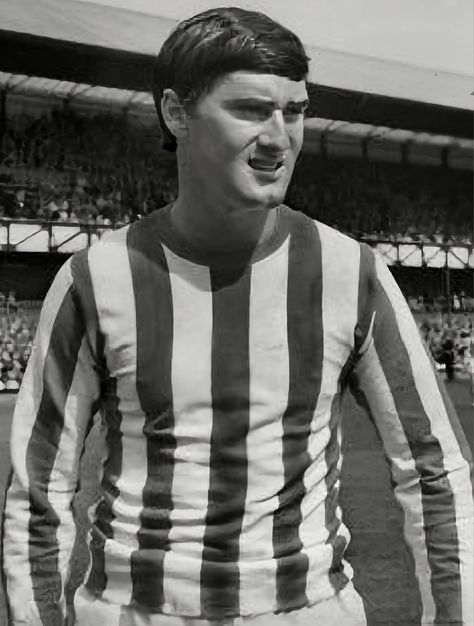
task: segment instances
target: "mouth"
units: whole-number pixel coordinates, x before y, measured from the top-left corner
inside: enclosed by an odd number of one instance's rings
[[[282,166],[284,162],[284,158],[278,160],[265,158],[251,157],[248,162],[249,166],[253,169],[262,172],[276,173]]]

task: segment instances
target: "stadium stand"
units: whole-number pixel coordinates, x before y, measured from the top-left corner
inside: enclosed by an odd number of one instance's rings
[[[0,141],[0,218],[38,219],[109,226],[127,223],[173,200],[178,190],[175,168],[159,149],[158,130],[130,125],[116,115],[85,116],[67,110],[55,110],[35,119],[24,117],[10,119]],[[472,180],[469,172],[438,169],[434,177],[432,168],[395,164],[331,158],[306,154],[301,158],[288,194],[288,204],[353,236],[375,237],[404,242],[423,242],[472,244]]]
[[[289,204],[346,233],[358,237],[372,237],[403,242],[463,243],[472,245],[472,178],[468,172],[455,172],[447,170],[437,170],[434,177],[432,169],[405,165],[336,159],[326,159],[303,154],[289,190]]]
[[[474,343],[473,316],[467,313],[461,314],[456,314],[444,319],[440,316],[422,315],[414,312],[420,333],[434,361],[437,368],[446,372],[449,379],[453,378],[456,372],[470,376],[474,375]]]
[[[157,134],[137,127],[131,128],[116,116],[98,115],[87,117],[64,111],[54,111],[36,119],[11,119],[0,141],[0,217],[53,220],[110,225],[114,223],[125,223],[168,202],[175,196],[175,178],[164,167]]]
[[[32,302],[17,302],[13,293],[6,295],[0,293],[0,391],[18,391],[32,349],[40,305],[42,303]]]

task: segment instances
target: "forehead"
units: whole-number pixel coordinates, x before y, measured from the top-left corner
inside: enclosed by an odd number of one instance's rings
[[[264,74],[249,72],[240,71],[227,74],[222,77],[208,95],[213,99],[219,100],[238,99],[261,98],[272,101],[277,104],[283,105],[289,102],[297,102],[306,100],[308,98],[305,80],[295,81],[288,78],[272,74]]]

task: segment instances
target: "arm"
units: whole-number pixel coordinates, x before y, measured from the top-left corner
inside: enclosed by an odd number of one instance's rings
[[[413,556],[423,609],[423,626],[435,624],[463,626],[474,624],[472,592],[473,585],[473,502],[470,475],[470,453],[456,415],[441,382],[437,377],[420,337],[414,320],[403,296],[383,261],[368,248],[363,247],[361,261],[359,322],[356,334],[357,354],[352,383],[358,395],[362,395],[379,432],[389,461],[396,496],[404,511],[404,534]]]
[[[79,460],[99,395],[99,381],[87,322],[74,277],[82,259],[74,259],[66,262],[57,275],[44,303],[32,352],[17,400],[12,424],[11,445],[12,476],[6,497],[3,534],[3,560],[7,597],[13,625],[61,626],[65,613],[64,586],[69,573],[69,559],[76,535],[71,506],[78,480]]]

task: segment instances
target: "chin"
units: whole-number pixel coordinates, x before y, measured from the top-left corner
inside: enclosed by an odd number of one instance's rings
[[[287,185],[283,186],[285,187],[279,186],[276,188],[261,189],[260,193],[256,194],[259,200],[265,207],[272,208],[278,206],[283,203],[286,196]]]
[[[277,207],[281,205],[284,201],[285,197],[285,194],[280,194],[276,195],[273,195],[264,199],[262,203],[262,208],[268,209],[272,209]]]
[[[247,196],[253,203],[260,204],[263,206],[267,206],[272,207],[280,205],[285,200],[288,184],[278,184],[255,188],[250,190]]]
[[[284,202],[285,194],[280,193],[276,194],[263,193],[259,193],[251,194],[252,193],[242,194],[236,204],[237,210],[241,210],[247,208],[251,210],[270,210],[279,206]]]

